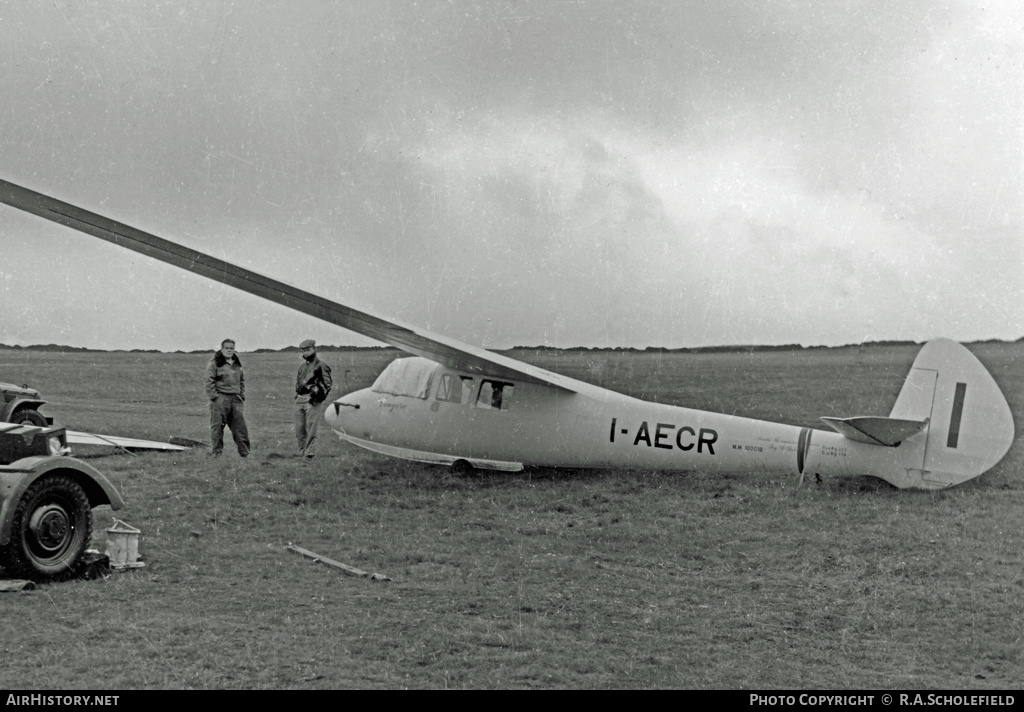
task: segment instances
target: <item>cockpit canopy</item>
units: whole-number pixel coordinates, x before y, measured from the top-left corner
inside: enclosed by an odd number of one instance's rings
[[[422,357],[397,358],[383,370],[371,387],[371,391],[385,394],[426,399],[429,394],[434,373],[438,368],[440,364]]]

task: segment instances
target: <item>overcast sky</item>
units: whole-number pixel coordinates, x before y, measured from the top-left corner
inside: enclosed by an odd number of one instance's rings
[[[776,1],[306,2],[25,2],[0,0],[0,176],[355,307],[492,349],[516,345],[679,346],[795,343],[832,345],[882,339],[1016,339],[1024,335],[1024,55],[1024,4],[1013,0],[817,2]],[[285,346],[311,336],[322,343],[370,343],[334,327],[7,207],[0,207],[0,344],[56,343],[110,349],[213,349],[229,334],[244,351]]]

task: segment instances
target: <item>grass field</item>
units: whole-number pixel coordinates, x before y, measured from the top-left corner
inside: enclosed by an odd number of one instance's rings
[[[437,468],[383,458],[345,445],[324,428],[315,461],[269,457],[292,451],[290,393],[298,358],[295,354],[242,355],[248,384],[247,416],[254,443],[253,457],[209,459],[204,453],[93,456],[88,460],[118,485],[128,504],[117,516],[141,529],[146,568],[96,581],[74,581],[1,596],[0,687],[41,689],[218,688],[915,688],[1018,689],[1024,679],[1024,453],[1018,441],[994,471],[942,493],[903,492],[870,477],[799,484],[795,478],[618,471],[533,471],[458,477]],[[887,414],[917,349],[876,346],[778,353],[660,354],[529,352],[513,354],[547,368],[647,399],[810,426],[822,415]],[[207,355],[59,354],[0,350],[0,380],[34,385],[51,401],[42,410],[70,428],[164,440],[172,435],[208,439],[202,377]],[[1006,393],[1019,430],[1024,426],[1024,344],[984,344],[972,347]],[[327,352],[340,392],[368,385],[393,352]],[[353,578],[284,550],[289,542],[394,579],[385,583]],[[97,509],[93,546],[103,550],[112,512]]]

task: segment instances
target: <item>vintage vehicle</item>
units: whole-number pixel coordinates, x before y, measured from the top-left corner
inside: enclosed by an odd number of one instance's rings
[[[116,511],[123,506],[123,500],[112,484],[95,468],[70,456],[65,429],[39,426],[25,423],[0,423],[0,565],[3,575],[42,581],[60,580],[74,575],[91,538],[93,508],[106,504]]]
[[[42,400],[39,391],[31,388],[27,385],[19,386],[10,383],[0,382],[0,395],[2,399],[0,406],[0,421],[15,423],[27,423],[42,427],[52,424],[53,419],[42,415],[38,409],[47,402]]]

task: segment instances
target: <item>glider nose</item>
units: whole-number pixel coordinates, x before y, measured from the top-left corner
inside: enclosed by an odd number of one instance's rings
[[[335,430],[342,433],[347,433],[354,429],[355,422],[359,417],[363,399],[360,397],[365,391],[357,391],[339,398],[328,405],[325,412],[325,418],[330,426]]]

